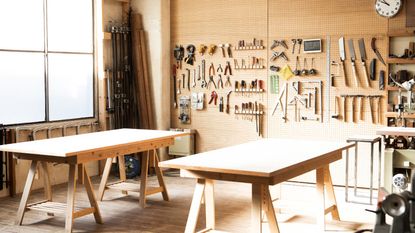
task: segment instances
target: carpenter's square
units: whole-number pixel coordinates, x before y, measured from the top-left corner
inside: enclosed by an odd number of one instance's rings
[[[370,88],[369,76],[368,75],[366,67],[366,62],[367,58],[366,54],[365,47],[364,39],[362,38],[358,40],[360,54],[361,56],[361,62],[364,75],[364,81],[366,85],[366,87]]]
[[[276,105],[273,111],[272,116],[274,115],[276,110],[277,110],[278,106],[281,105],[282,111],[284,111],[284,107],[282,102],[282,98],[286,90],[286,85],[285,85],[279,95],[277,104]]]
[[[339,46],[340,60],[343,71],[344,79],[344,83],[346,87],[348,86],[347,77],[346,69],[345,68],[345,64],[344,62],[346,58],[345,51],[345,44],[344,37],[341,37],[339,40]]]
[[[376,55],[377,57],[381,62],[383,64],[386,66],[386,64],[379,51],[376,47],[375,42],[376,42],[376,38],[374,36],[371,41],[371,47],[373,51]]]
[[[359,81],[357,74],[355,62],[356,60],[355,50],[354,48],[353,39],[349,39],[348,43],[349,47],[350,56],[351,60],[353,75],[356,86],[358,87],[360,86]]]

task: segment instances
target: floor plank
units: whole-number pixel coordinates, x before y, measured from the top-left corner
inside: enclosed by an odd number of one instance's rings
[[[132,193],[127,197],[117,190],[106,190],[103,201],[99,203],[104,224],[96,224],[92,215],[79,218],[74,221],[74,232],[131,232],[154,233],[165,232],[174,233],[183,232],[185,227],[188,213],[196,180],[176,177],[176,173],[171,174],[167,173],[165,179],[169,192],[170,202],[164,202],[161,193],[147,197],[147,208],[141,209],[138,204],[138,193]],[[245,232],[250,228],[251,206],[251,186],[247,184],[226,182],[215,182],[216,225],[218,230],[229,232]],[[283,199],[273,203],[275,207],[279,206],[283,210],[276,210],[278,220],[281,232],[318,232],[313,215],[313,199],[316,187],[287,183],[281,187],[281,195]],[[0,199],[0,232],[36,232],[55,232],[64,230],[65,218],[60,216],[50,217],[44,213],[33,211],[27,212],[23,221],[23,226],[14,226],[14,221],[19,203],[20,197]],[[326,230],[345,233],[353,232],[357,229],[371,228],[374,221],[374,216],[364,211],[365,208],[374,208],[366,205],[344,203],[342,195],[344,188],[335,188],[339,206],[340,216],[343,222],[329,221]],[[54,186],[54,202],[66,202],[66,185]],[[87,195],[83,187],[79,187],[76,191],[76,204],[82,206],[89,206]],[[44,196],[42,192],[34,191],[29,202],[42,200]],[[198,228],[202,229],[204,225],[204,209],[202,208]],[[302,195],[303,203],[289,199],[296,197],[289,193]],[[157,184],[157,176],[149,176],[149,184]],[[99,182],[99,176],[92,179],[95,190],[97,190]]]

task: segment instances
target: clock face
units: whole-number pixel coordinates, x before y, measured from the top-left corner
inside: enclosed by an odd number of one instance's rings
[[[376,0],[375,8],[377,13],[382,16],[385,17],[392,17],[396,15],[398,13],[402,6],[402,0]]]

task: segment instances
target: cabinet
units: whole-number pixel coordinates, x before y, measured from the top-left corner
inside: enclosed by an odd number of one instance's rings
[[[394,75],[401,70],[408,70],[408,80],[400,81],[403,82],[413,79],[415,72],[415,57],[411,58],[415,52],[413,46],[410,46],[410,42],[415,43],[415,32],[401,31],[394,32],[390,32],[387,37],[388,55],[386,59],[387,67],[385,80],[387,93],[387,111],[385,112],[385,116],[388,126],[406,126],[415,127],[415,105],[413,99],[414,94],[412,93],[415,88],[414,82],[410,81],[406,83],[408,87],[412,86],[412,88],[408,88],[406,89],[393,84],[393,82],[389,77],[389,73]],[[409,55],[409,58],[401,58],[403,54]]]

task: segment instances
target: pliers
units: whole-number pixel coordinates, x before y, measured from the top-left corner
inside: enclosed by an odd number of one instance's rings
[[[232,85],[230,81],[230,76],[227,76],[227,81],[225,83],[225,87],[229,87],[227,86],[232,87]]]
[[[213,76],[209,76],[209,80],[207,84],[207,88],[210,89],[210,85],[212,82],[215,88],[216,90],[217,88],[217,87],[213,79],[214,77]]]
[[[231,66],[229,61],[226,62],[227,64],[225,68],[224,75],[232,75],[232,73]]]
[[[223,89],[223,82],[222,77],[219,73],[218,77],[219,75],[218,83],[217,81],[218,85],[217,86]]]
[[[211,96],[211,100],[210,98],[209,104],[211,104],[214,100],[214,104],[217,105],[217,99],[218,95],[217,95],[216,91],[212,91]]]
[[[222,69],[221,65],[220,63],[216,71],[219,73],[219,72],[223,73],[223,67]]]

